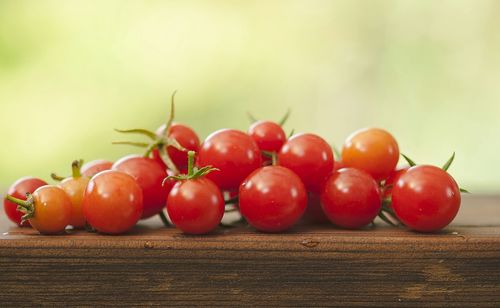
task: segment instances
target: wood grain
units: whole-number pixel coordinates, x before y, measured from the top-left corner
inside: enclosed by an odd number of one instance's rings
[[[107,305],[236,306],[313,306],[432,307],[451,306],[500,307],[500,197],[465,197],[461,211],[454,224],[441,233],[424,235],[382,225],[358,231],[336,229],[331,226],[298,226],[285,234],[270,234],[258,233],[248,227],[221,229],[209,236],[186,236],[171,228],[163,228],[156,219],[141,223],[133,232],[124,236],[106,236],[81,232],[58,236],[42,236],[29,229],[11,227],[3,219],[0,224],[0,306],[28,305],[65,306],[70,304],[88,306]]]

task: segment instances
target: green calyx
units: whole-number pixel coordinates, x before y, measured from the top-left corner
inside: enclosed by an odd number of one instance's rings
[[[23,222],[33,217],[34,217],[35,208],[34,203],[34,199],[32,195],[33,194],[27,193],[26,195],[27,199],[25,200],[19,199],[9,195],[6,196],[5,199],[14,203],[17,205],[17,210],[25,214],[22,217],[22,222]]]
[[[161,134],[159,135],[152,131],[145,129],[138,128],[125,130],[115,129],[116,132],[127,134],[136,134],[146,136],[151,142],[142,142],[122,141],[112,142],[112,144],[128,145],[138,147],[145,148],[144,157],[149,157],[154,149],[157,149],[161,158],[167,167],[175,173],[178,173],[178,169],[169,156],[166,148],[171,146],[181,151],[186,151],[188,150],[181,146],[177,140],[168,136],[169,130],[173,122],[175,114],[175,95],[177,91],[174,91],[171,97],[170,115],[166,123],[165,128]]]
[[[406,161],[410,167],[416,166],[417,164],[411,159],[406,155],[402,153],[401,152],[401,156],[403,156],[403,157]]]
[[[287,121],[291,113],[291,109],[289,108],[283,116],[277,123],[279,126],[283,126]],[[247,116],[250,122],[250,123],[254,123],[258,121],[259,121],[252,113],[248,112],[247,111]]]
[[[201,168],[198,168],[194,166],[195,151],[188,151],[188,173],[186,174],[181,174],[169,176],[164,179],[161,185],[165,185],[165,182],[172,179],[178,181],[190,180],[200,178],[214,171],[218,171],[220,170],[211,166],[205,166]]]
[[[274,151],[267,151],[263,150],[261,151],[263,155],[269,158],[271,158],[271,164],[272,166],[276,166],[277,164],[277,153]]]

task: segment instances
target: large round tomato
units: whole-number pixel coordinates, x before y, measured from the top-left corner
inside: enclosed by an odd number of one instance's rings
[[[32,193],[38,188],[47,184],[46,182],[40,179],[32,177],[24,177],[19,179],[11,185],[6,194],[11,195],[11,196],[22,200],[26,200],[26,193]],[[10,220],[20,226],[29,226],[29,221],[22,222],[22,217],[24,213],[17,210],[17,204],[14,203],[5,199],[4,200],[4,209],[7,216]]]
[[[133,177],[123,172],[112,170],[107,170],[99,173],[92,178],[89,183],[85,192],[82,205],[84,215],[88,223],[98,231],[103,233],[116,234],[123,233],[131,229],[141,217],[143,208],[143,199],[142,190]]]
[[[458,212],[461,201],[461,197],[459,187],[453,178],[445,171],[437,167],[428,165],[418,165],[410,168],[403,174],[399,178],[392,190],[392,206],[397,216],[405,225],[411,229],[422,232],[431,232],[440,230],[448,225],[455,217]]]
[[[314,134],[304,133],[292,136],[282,147],[278,155],[278,161],[279,165],[289,168],[297,174],[303,182],[308,190],[318,193],[326,178],[333,171],[334,163],[333,153],[329,144],[324,139]]]
[[[113,165],[112,169],[124,172],[132,176],[142,189],[143,201],[143,206],[142,219],[148,218],[159,213],[165,206],[167,197],[173,185],[172,181],[165,181],[166,186],[162,186],[162,182],[167,176],[166,168],[161,167],[163,166],[153,159],[137,155],[131,155],[122,158]]]
[[[190,234],[203,234],[208,233],[217,228],[222,219],[224,212],[224,200],[220,189],[210,180],[206,178],[197,178],[179,181],[175,184],[168,197],[167,204],[167,212],[174,225],[185,233]]]
[[[340,227],[352,229],[360,228],[372,222],[379,212],[381,208],[381,197],[379,187],[376,181],[367,173],[361,170],[350,168],[343,168],[333,173],[326,181],[321,196],[321,203],[325,213],[332,223]]]
[[[296,223],[302,216],[306,208],[307,202],[307,193],[303,183],[297,175],[289,169],[279,166],[265,166],[251,173],[241,185],[239,191],[239,206],[241,213],[246,219],[250,225],[261,231],[270,232],[277,232],[287,230]]]
[[[380,181],[386,179],[395,168],[399,159],[399,150],[397,142],[392,135],[383,129],[373,128],[367,128],[355,132],[348,137],[344,144],[342,151],[342,161],[345,167],[352,167],[366,171],[373,176],[375,180]]]
[[[223,129],[213,133],[207,137],[200,147],[198,155],[198,166],[211,166],[220,170],[207,175],[207,177],[216,183],[222,190],[233,190],[237,189],[243,180],[253,171],[261,166],[262,159],[261,154],[257,145],[253,139],[245,133],[234,129]]]

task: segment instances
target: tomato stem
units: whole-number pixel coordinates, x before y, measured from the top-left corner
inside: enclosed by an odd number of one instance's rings
[[[12,202],[21,207],[25,208],[29,208],[30,205],[28,204],[31,203],[27,200],[24,200],[16,198],[10,195],[6,195],[5,199]]]
[[[194,164],[195,152],[193,151],[188,151],[188,176],[192,176],[194,173]]]
[[[291,108],[287,109],[287,111],[278,123],[281,127],[286,123],[291,113],[291,109],[289,109]]]
[[[168,120],[167,120],[165,128],[163,132],[163,136],[166,137],[168,136],[168,132],[172,124],[175,117],[175,96],[177,92],[177,90],[175,90],[172,94],[171,99],[170,110],[170,114]]]
[[[74,178],[78,178],[82,176],[81,173],[81,167],[83,163],[83,160],[81,159],[79,160],[74,160],[72,163],[72,177]]]
[[[162,221],[162,222],[165,226],[166,227],[170,227],[170,223],[167,218],[163,210],[158,214],[160,218]]]
[[[271,154],[271,156],[272,166],[276,166],[277,164],[277,156],[276,152],[273,151]]]
[[[50,175],[53,180],[57,181],[61,181],[65,179],[65,177],[60,176],[54,173],[50,173],[52,174]]]

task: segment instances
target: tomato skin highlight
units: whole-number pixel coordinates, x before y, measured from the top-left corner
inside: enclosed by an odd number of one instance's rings
[[[304,185],[299,177],[292,171],[284,167],[278,166],[267,166],[258,169],[251,173],[241,185],[239,191],[239,206],[241,214],[245,217],[249,224],[260,231],[269,232],[279,232],[284,231],[292,227],[302,216],[306,208],[307,202],[307,193]]]
[[[184,124],[174,122],[170,127],[167,136],[174,139],[188,151],[182,151],[170,146],[167,149],[168,154],[173,163],[181,170],[186,169],[187,165],[187,152],[191,150],[192,151],[198,152],[200,144],[199,138],[195,131],[190,127]],[[164,163],[159,154],[158,150],[154,149],[152,153],[154,158],[159,161],[164,165]],[[157,130],[156,135],[161,136],[165,130],[166,124],[162,124]]]
[[[285,142],[287,138],[285,133],[281,126],[274,122],[270,121],[257,121],[252,124],[249,128],[248,133],[251,138],[255,141],[258,146],[260,150],[272,152],[278,152],[281,148]]]
[[[34,216],[28,219],[32,227],[42,234],[57,234],[63,232],[69,224],[71,217],[71,212],[72,208],[71,201],[67,194],[60,187],[52,185],[46,185],[40,187],[32,194],[34,202]]]
[[[22,200],[26,200],[26,193],[32,193],[38,188],[45,185],[49,185],[46,182],[40,179],[32,177],[22,177],[14,182],[8,189],[7,194]],[[4,200],[4,210],[8,218],[13,222],[19,226],[24,227],[29,227],[30,225],[29,220],[22,223],[22,219],[23,213],[17,210],[17,205],[14,203],[5,199]]]
[[[84,176],[80,177],[76,178],[71,177],[65,179],[58,185],[63,189],[70,199],[72,207],[71,210],[71,216],[69,224],[70,225],[76,228],[83,228],[85,225],[85,218],[83,214],[82,203],[83,198],[87,185],[91,178]]]
[[[298,175],[308,190],[316,193],[320,192],[322,186],[327,177],[332,171],[334,167],[334,158],[332,150],[329,144],[323,139],[317,135],[308,133],[303,133],[292,136],[283,146],[278,154],[278,164],[290,169]]]
[[[459,187],[453,178],[445,171],[438,167],[427,165],[419,165],[410,168],[402,175],[399,178],[392,190],[392,206],[398,218],[410,229],[421,232],[433,232],[441,230],[449,224],[456,216],[460,208],[461,198]]]
[[[342,149],[342,161],[345,167],[351,167],[363,170],[369,173],[377,181],[381,181],[387,178],[397,165],[399,158],[399,148],[397,142],[393,136],[385,130],[377,128],[367,128],[356,131],[349,136],[345,142]]]
[[[133,177],[125,173],[114,170],[108,170],[99,173],[92,178],[87,186],[84,196],[82,206],[84,215],[88,223],[98,231],[102,233],[114,234],[118,234],[126,232],[136,225],[142,214],[143,206],[143,199],[142,190]]]
[[[173,186],[173,182],[167,181],[165,186],[162,186],[162,182],[165,177],[167,177],[167,171],[158,162],[153,159],[137,155],[129,155],[120,159],[113,165],[112,169],[126,173],[132,176],[142,189],[143,201],[143,206],[142,219],[146,219],[159,213],[165,206],[168,194]]]
[[[243,180],[252,172],[261,166],[262,160],[260,151],[254,140],[244,132],[232,129],[223,129],[215,132],[208,136],[200,147],[196,163],[200,166],[211,166],[219,169],[219,171],[208,174],[207,177],[223,190],[233,190],[237,189]]]
[[[94,160],[86,163],[81,167],[81,173],[82,175],[90,178],[94,176],[96,174],[102,171],[109,170],[112,168],[113,162],[107,160],[99,159],[98,160]]]
[[[174,225],[185,233],[190,234],[206,234],[216,229],[221,221],[224,214],[224,200],[221,192],[217,185],[207,178],[198,178],[194,179],[180,181],[175,184],[168,197],[167,204],[167,212]]]
[[[353,168],[344,168],[333,173],[326,181],[321,195],[321,202],[324,212],[331,222],[340,227],[350,229],[356,229],[364,227],[373,221],[378,214],[381,208],[381,196],[379,187],[376,181],[366,172]]]

